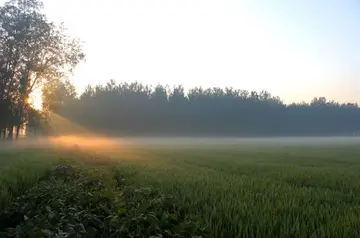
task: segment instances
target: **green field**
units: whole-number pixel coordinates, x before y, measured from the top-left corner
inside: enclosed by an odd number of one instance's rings
[[[173,149],[159,148],[125,148],[98,152],[98,155],[78,151],[66,151],[45,149],[13,151],[0,151],[0,208],[4,209],[14,203],[16,197],[26,194],[28,190],[46,177],[52,167],[65,162],[90,174],[99,177],[108,184],[111,191],[116,191],[112,179],[114,173],[122,173],[125,180],[124,185],[119,191],[128,189],[149,188],[162,194],[172,195],[172,203],[178,207],[172,212],[180,217],[178,223],[191,221],[198,231],[191,233],[210,237],[360,237],[360,148],[355,146],[327,147],[248,148],[232,146],[230,147]],[[125,213],[127,218],[137,216],[141,210],[141,202],[127,203],[125,195],[123,210],[132,205],[132,213]],[[146,221],[135,228],[130,224],[127,229],[136,229],[144,236],[151,233],[141,233],[140,229],[149,229]],[[113,192],[110,198],[123,197],[123,192]],[[157,213],[159,209],[155,206],[141,214],[151,211]],[[171,229],[171,225],[160,225],[160,229]],[[146,197],[142,197],[142,203],[146,203]],[[172,237],[167,233],[162,237]],[[123,234],[117,237],[130,237]],[[170,209],[159,204],[165,210]],[[187,237],[190,233],[182,236]]]

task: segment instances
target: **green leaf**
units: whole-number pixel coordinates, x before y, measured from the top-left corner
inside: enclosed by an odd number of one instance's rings
[[[42,229],[42,234],[46,236],[47,237],[53,237],[53,232],[47,229]]]
[[[96,229],[93,227],[88,227],[86,230],[86,237],[89,238],[94,238],[96,237],[98,233],[97,229]]]

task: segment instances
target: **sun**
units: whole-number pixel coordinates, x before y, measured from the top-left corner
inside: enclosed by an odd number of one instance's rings
[[[42,100],[41,93],[34,91],[36,92],[31,93],[27,101],[30,105],[32,107],[37,110],[42,110]]]

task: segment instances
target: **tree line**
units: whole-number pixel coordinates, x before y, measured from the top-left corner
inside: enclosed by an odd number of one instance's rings
[[[272,136],[295,135],[350,135],[360,130],[360,110],[357,104],[330,101],[323,97],[315,98],[309,103],[298,103],[286,104],[278,97],[273,96],[267,91],[256,92],[231,88],[205,88],[198,87],[185,91],[181,85],[172,88],[162,85],[153,87],[136,82],[117,84],[113,79],[105,85],[88,86],[78,98],[74,86],[65,77],[84,57],[79,41],[66,35],[66,29],[48,20],[43,11],[42,1],[36,0],[10,0],[0,7],[0,136],[11,139],[18,137],[20,129],[26,127],[42,127],[40,122],[50,120],[48,112],[54,112],[92,130],[110,135],[193,136]],[[38,88],[43,88],[43,111],[38,111],[30,106],[29,97]]]
[[[0,7],[0,133],[1,137],[6,137],[12,140],[15,132],[15,137],[18,138],[20,129],[26,126],[39,126],[40,119],[44,116],[43,113],[32,108],[29,99],[30,95],[38,88],[50,83],[56,82],[60,82],[67,74],[73,68],[84,58],[79,41],[66,35],[66,29],[61,25],[55,24],[47,19],[46,15],[42,12],[43,8],[42,2],[37,0],[10,0]]]
[[[341,103],[330,101],[323,97],[316,97],[309,103],[299,103],[285,104],[279,97],[273,96],[267,91],[256,92],[231,88],[210,88],[204,89],[200,87],[193,88],[187,91],[181,86],[170,88],[161,84],[154,87],[136,82],[116,84],[114,80],[110,80],[106,85],[88,86],[79,97],[61,97],[64,101],[53,108],[59,114],[92,130],[110,135],[169,136],[283,136],[295,135],[299,136],[316,135],[351,135],[360,129],[360,109],[356,103]]]

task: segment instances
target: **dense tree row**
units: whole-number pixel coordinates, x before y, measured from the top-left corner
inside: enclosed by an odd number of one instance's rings
[[[79,43],[75,40],[68,37],[64,34],[65,30],[62,26],[58,26],[47,20],[46,16],[42,13],[42,3],[37,0],[11,0],[0,7],[0,127],[1,137],[7,137],[12,140],[14,131],[18,138],[19,130],[25,125],[38,125],[40,117],[40,112],[33,109],[29,103],[29,97],[36,88],[41,87],[49,83],[61,80],[65,76],[69,69],[72,69],[84,56],[81,51]]]
[[[117,85],[113,80],[105,85],[88,86],[83,94],[77,99],[69,101],[57,109],[60,114],[80,124],[97,131],[115,135],[168,135],[231,136],[270,136],[293,135],[350,135],[354,132],[360,130],[360,109],[357,104],[342,104],[332,101],[328,101],[322,97],[313,99],[311,103],[295,103],[288,105],[284,104],[278,97],[274,97],[267,91],[258,92],[242,90],[238,90],[231,88],[211,88],[207,89],[197,88],[190,89],[187,93],[181,85],[170,89],[164,86],[159,85],[154,88],[138,83],[124,83]]]

